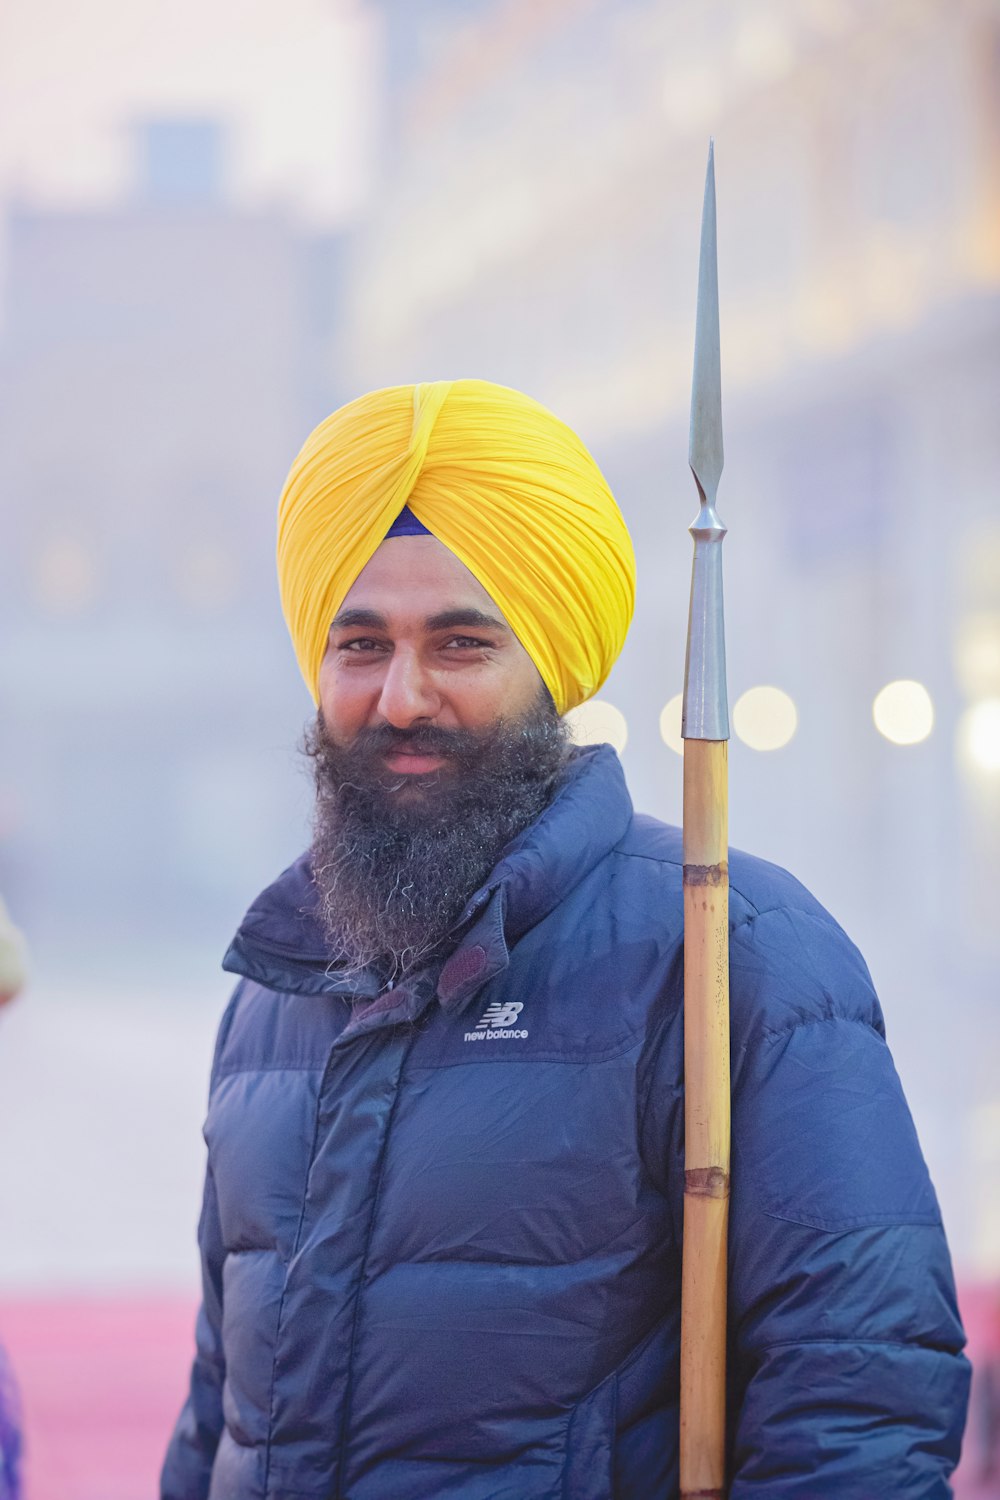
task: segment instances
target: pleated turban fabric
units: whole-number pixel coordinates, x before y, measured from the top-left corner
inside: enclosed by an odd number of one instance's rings
[[[318,678],[331,624],[351,587],[404,506],[471,571],[493,599],[533,661],[561,713],[588,699],[603,683],[622,648],[634,607],[635,560],[625,522],[597,465],[575,433],[539,403],[517,391],[478,379],[392,387],[362,396],[332,414],[313,431],[296,458],[283,490],[279,509],[277,558],[282,605],[303,678],[318,702]]]

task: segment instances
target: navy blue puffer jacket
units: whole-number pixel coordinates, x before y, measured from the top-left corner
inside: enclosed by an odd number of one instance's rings
[[[209,1161],[200,1234],[205,1284],[191,1387],[163,1468],[163,1500],[666,1500],[676,1494],[680,1244],[683,1174],[681,843],[677,831],[633,814],[617,758],[604,747],[580,753],[551,807],[511,847],[467,910],[460,944],[446,963],[386,993],[356,983],[349,999],[326,963],[306,861],[293,865],[251,908],[225,963],[242,977],[219,1030],[206,1129]],[[879,1006],[863,960],[826,912],[785,872],[734,852],[731,858],[733,1127],[730,1302],[731,1500],[945,1498],[960,1442],[968,1374],[940,1214],[886,1043]]]

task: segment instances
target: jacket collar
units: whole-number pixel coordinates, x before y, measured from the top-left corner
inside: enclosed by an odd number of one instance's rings
[[[446,1009],[459,1009],[506,964],[511,946],[556,907],[624,835],[632,818],[632,806],[619,760],[609,745],[574,750],[554,798],[537,820],[508,845],[487,882],[471,897],[456,927],[460,943],[439,972],[438,995]],[[382,986],[371,972],[344,981],[330,960],[317,915],[317,896],[307,852],[266,888],[249,909],[223,961],[223,968],[280,991],[349,995],[362,999],[376,999]]]

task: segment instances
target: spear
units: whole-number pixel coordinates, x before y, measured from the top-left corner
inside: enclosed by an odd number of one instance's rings
[[[700,509],[690,528],[694,549],[682,716],[684,746],[683,801],[685,1157],[682,1286],[680,1416],[680,1491],[684,1500],[725,1495],[725,1367],[730,1128],[729,955],[728,926],[728,736],[721,545],[726,533],[714,509],[723,460],[714,162],[714,143],[710,143],[703,207],[689,449],[689,461],[699,493]]]

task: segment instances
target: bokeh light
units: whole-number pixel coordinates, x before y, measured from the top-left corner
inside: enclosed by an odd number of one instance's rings
[[[769,751],[782,748],[789,742],[796,730],[798,717],[794,702],[788,694],[775,686],[761,685],[751,688],[740,696],[733,709],[733,726],[740,739],[751,748],[760,751]]]
[[[955,643],[955,668],[962,690],[970,698],[989,697],[1000,693],[1000,611],[984,610],[967,615],[959,625]]]
[[[574,742],[578,745],[609,743],[620,754],[624,751],[628,738],[627,722],[622,711],[608,701],[593,699],[570,711],[566,716]]]
[[[683,740],[681,735],[683,694],[678,693],[668,701],[661,712],[659,719],[659,728],[661,737],[666,745],[677,754],[683,754]]]
[[[973,769],[991,774],[1000,774],[1000,697],[982,699],[970,707],[961,718],[958,729],[959,752],[963,761]]]
[[[37,602],[48,614],[60,616],[73,616],[81,613],[91,606],[96,598],[98,583],[96,562],[92,552],[83,543],[67,536],[58,536],[47,542],[37,559],[35,570],[34,589]]]
[[[933,703],[927,689],[920,681],[901,679],[888,683],[877,695],[873,703],[873,716],[876,727],[885,738],[896,745],[909,745],[921,742],[930,735],[934,721]]]

